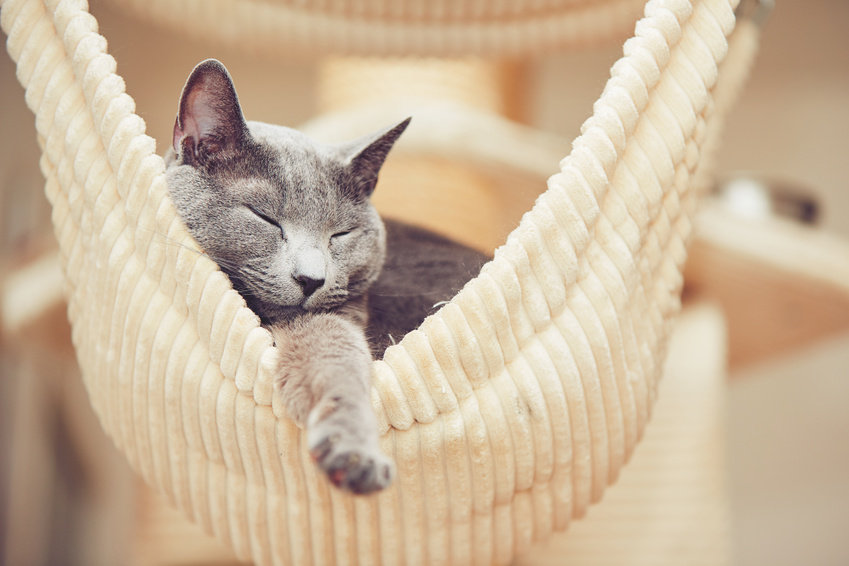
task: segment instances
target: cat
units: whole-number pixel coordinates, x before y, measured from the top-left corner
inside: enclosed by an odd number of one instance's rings
[[[168,189],[179,214],[204,253],[217,262],[250,307],[271,332],[281,357],[275,388],[289,416],[306,429],[308,452],[336,487],[358,494],[372,493],[390,485],[394,474],[393,462],[379,449],[377,422],[370,402],[371,361],[398,338],[417,327],[439,302],[452,297],[480,268],[488,258],[483,254],[426,231],[395,221],[381,219],[370,201],[383,161],[411,119],[347,143],[322,144],[291,128],[245,120],[232,79],[222,63],[210,58],[196,66],[182,90],[171,146],[166,155]]]

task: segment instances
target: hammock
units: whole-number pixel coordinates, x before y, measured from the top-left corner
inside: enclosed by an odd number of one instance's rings
[[[243,557],[261,564],[352,563],[507,563],[518,548],[568,526],[615,481],[638,441],[649,417],[673,319],[680,309],[681,275],[695,207],[710,181],[713,154],[723,119],[747,73],[757,42],[757,27],[745,19],[735,24],[735,0],[651,0],[573,148],[534,206],[475,280],[374,364],[373,403],[381,425],[383,449],[394,458],[399,472],[394,486],[375,497],[356,498],[330,488],[310,460],[302,432],[285,416],[271,394],[277,353],[269,335],[213,262],[198,253],[167,196],[163,164],[128,93],[84,0],[2,0],[0,19],[30,109],[35,113],[42,168],[65,273],[73,340],[90,400],[103,425],[136,470],[175,505]],[[339,48],[334,37],[343,37],[354,52],[398,51],[396,40],[380,43],[369,34],[337,35],[326,30],[315,39],[318,51]],[[568,43],[566,37],[543,36],[513,30],[509,53],[530,52]],[[290,10],[280,2],[244,2],[255,10]],[[181,2],[136,2],[152,12]],[[483,31],[473,52],[498,43]],[[563,1],[563,14],[576,8]]]

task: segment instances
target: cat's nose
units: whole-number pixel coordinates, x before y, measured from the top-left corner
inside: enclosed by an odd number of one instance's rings
[[[301,287],[306,298],[310,296],[325,283],[325,279],[317,279],[304,275],[297,275],[293,277]]]

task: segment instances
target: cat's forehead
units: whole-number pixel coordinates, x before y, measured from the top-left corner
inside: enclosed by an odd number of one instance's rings
[[[289,128],[250,121],[249,125],[254,142],[262,148],[260,153],[266,156],[267,167],[265,172],[286,182],[303,183],[309,185],[315,185],[315,189],[320,191],[322,186],[334,185],[333,181],[340,175],[343,166],[335,152],[328,146],[312,139],[298,131]]]
[[[252,202],[264,201],[291,222],[320,225],[355,213],[361,206],[342,195],[339,191],[343,167],[338,155],[328,146],[312,139],[300,132],[289,128],[257,122],[248,122],[254,140],[270,158],[266,160],[267,166],[245,172],[250,174],[236,181],[240,186],[238,190]]]
[[[294,157],[314,155],[325,159],[331,157],[331,153],[326,145],[316,141],[300,131],[281,126],[259,122],[249,121],[248,126],[254,140],[269,150],[283,154],[290,154]]]

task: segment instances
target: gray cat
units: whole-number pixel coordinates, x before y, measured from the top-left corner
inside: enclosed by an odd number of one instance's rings
[[[194,68],[183,90],[173,134],[173,147],[166,156],[168,186],[179,213],[203,251],[216,261],[254,312],[271,331],[282,358],[275,390],[292,418],[307,430],[308,450],[333,484],[355,493],[370,493],[391,484],[393,463],[379,450],[377,424],[371,407],[370,386],[372,354],[381,355],[386,346],[418,325],[438,301],[450,298],[484,264],[485,256],[422,230],[392,221],[384,224],[370,202],[379,171],[390,149],[411,120],[344,144],[321,144],[292,129],[244,119],[230,75],[220,62],[208,59]]]

